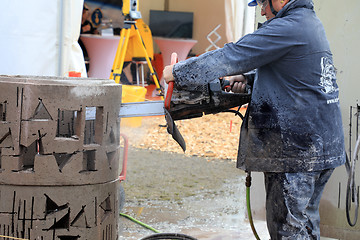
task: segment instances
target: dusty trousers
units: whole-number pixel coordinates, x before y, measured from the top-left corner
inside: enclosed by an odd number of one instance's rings
[[[326,170],[310,172],[288,173],[264,173],[266,194],[266,217],[269,234],[272,240],[320,240],[320,225],[319,204],[324,188],[334,169],[328,169]]]

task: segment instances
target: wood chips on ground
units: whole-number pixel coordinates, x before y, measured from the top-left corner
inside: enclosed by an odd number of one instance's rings
[[[221,113],[206,115],[200,118],[181,120],[175,122],[186,143],[186,150],[185,154],[189,156],[197,156],[218,159],[236,160],[239,138],[241,122],[241,118],[233,113]],[[134,147],[164,151],[168,152],[183,153],[182,149],[175,140],[173,140],[171,135],[167,133],[165,117],[146,117],[142,118],[142,123],[140,127],[129,127],[123,124],[121,126],[121,132],[128,137],[130,145]],[[244,108],[241,112],[244,114]]]

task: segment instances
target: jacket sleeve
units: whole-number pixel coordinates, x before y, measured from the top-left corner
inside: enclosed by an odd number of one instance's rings
[[[173,69],[173,74],[175,78],[175,86],[179,89],[190,87],[194,85],[205,83],[221,77],[245,73],[262,66],[277,60],[288,53],[295,45],[302,44],[292,26],[281,18],[273,21],[268,21],[258,30],[241,38],[238,42],[225,44],[223,48],[202,54],[198,57],[191,58],[176,64]]]

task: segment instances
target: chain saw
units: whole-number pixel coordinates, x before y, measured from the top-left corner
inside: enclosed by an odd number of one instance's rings
[[[226,92],[225,88],[229,86],[229,81],[222,79],[216,79],[205,84],[191,86],[191,89],[186,89],[178,90],[174,88],[174,82],[169,83],[165,92],[165,101],[154,101],[131,103],[123,103],[121,106],[119,117],[128,117],[149,116],[164,115],[167,123],[167,132],[172,135],[173,139],[179,144],[184,152],[186,149],[186,144],[174,121],[201,117],[208,114],[214,114],[222,112],[233,112],[241,117],[242,117],[238,110],[232,110],[232,108],[239,107],[249,102],[251,97],[251,92],[250,87],[246,89],[245,93],[238,93]],[[176,54],[173,53],[171,60],[172,64],[176,63]]]

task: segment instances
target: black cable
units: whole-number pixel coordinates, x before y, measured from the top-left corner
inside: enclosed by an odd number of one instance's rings
[[[241,106],[239,106],[238,110],[234,110],[230,109],[222,111],[222,112],[226,112],[235,113],[235,116],[239,116],[242,120],[244,120],[244,116],[241,114],[239,110],[240,110]]]
[[[158,234],[154,234],[141,239],[142,240],[149,240],[168,239],[185,240],[198,240],[195,238],[184,234],[176,233],[156,233]]]
[[[348,223],[352,228],[356,225],[358,217],[359,203],[359,189],[356,187],[355,182],[355,164],[356,158],[354,158],[350,165],[350,161],[347,155],[346,156],[346,161],[345,166],[348,172],[348,179],[346,193],[346,215]],[[354,218],[353,221],[350,216],[351,205],[352,201],[355,205],[355,209]],[[354,152],[356,153],[356,149],[359,147],[357,145]]]

